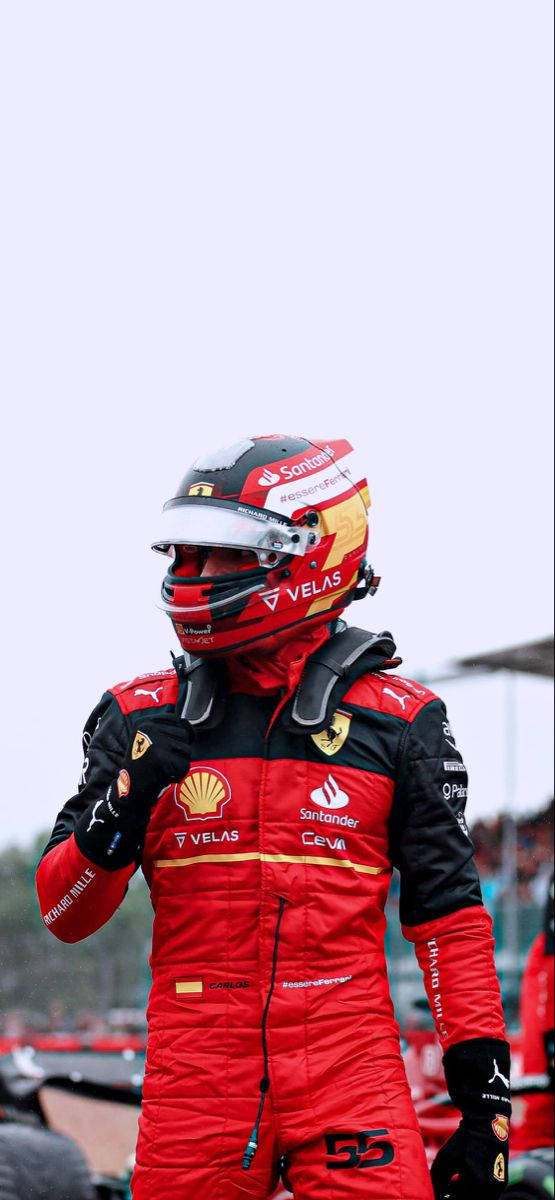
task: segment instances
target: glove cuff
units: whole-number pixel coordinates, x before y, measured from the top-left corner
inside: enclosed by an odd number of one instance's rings
[[[105,798],[90,805],[77,822],[74,833],[76,843],[82,854],[95,864],[109,871],[117,870],[140,858],[146,818],[141,826],[134,818],[134,814],[126,810],[123,805],[117,809],[111,800],[114,790],[113,783],[108,789]]]
[[[476,1038],[455,1044],[448,1049],[443,1060],[448,1090],[454,1104],[464,1116],[473,1117],[488,1116],[493,1113],[511,1117],[510,1084],[510,1046],[505,1040],[490,1038]]]

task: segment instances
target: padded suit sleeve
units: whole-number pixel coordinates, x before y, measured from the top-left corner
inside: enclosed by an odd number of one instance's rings
[[[111,782],[117,774],[128,740],[127,722],[114,697],[107,692],[92,713],[83,732],[84,763],[77,793],[68,800],[59,813],[37,870],[36,885],[43,922],[61,941],[76,942],[96,931],[112,916],[124,897],[129,879],[136,869],[136,862],[108,871],[93,863],[82,854],[75,841],[74,830],[78,820],[89,809],[93,814],[95,803],[103,798]]]
[[[457,1042],[480,1037],[504,1038],[504,1022],[499,985],[495,967],[491,918],[484,908],[472,843],[465,819],[468,777],[449,724],[444,704],[439,699],[427,703],[407,728],[402,747],[390,827],[392,858],[401,875],[400,917],[405,938],[414,943],[436,1027],[444,1049]]]

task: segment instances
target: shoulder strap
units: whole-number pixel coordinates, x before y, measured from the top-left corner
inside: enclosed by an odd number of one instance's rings
[[[326,727],[338,703],[355,680],[363,674],[399,666],[402,660],[394,657],[396,647],[390,632],[375,634],[353,627],[344,627],[333,635],[308,659],[291,708],[284,715],[284,725],[296,733],[304,731],[317,732]],[[173,660],[179,683],[176,713],[193,729],[213,729],[222,721],[225,703],[225,688],[221,663],[217,661],[195,658],[186,653]]]
[[[335,634],[307,660],[301,681],[296,692],[289,719],[295,728],[316,732],[325,727],[337,704],[356,678],[365,673],[398,666],[402,660],[394,657],[396,648],[391,634],[386,631],[376,635],[354,627],[346,627]]]
[[[221,685],[221,671],[217,662],[193,657],[185,652],[181,657],[173,659],[179,682],[178,699],[176,705],[177,715],[194,729],[200,728],[211,729],[219,723],[223,714],[223,697]]]

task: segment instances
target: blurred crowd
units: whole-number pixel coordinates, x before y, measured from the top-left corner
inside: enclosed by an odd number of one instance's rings
[[[522,904],[543,904],[548,884],[553,868],[554,803],[552,799],[543,809],[530,815],[521,816],[516,823],[517,863],[517,899]],[[472,827],[471,831],[476,853],[476,859],[486,900],[494,902],[506,894],[511,881],[507,874],[504,862],[504,844],[507,834],[506,817],[498,816],[490,821],[479,820]]]

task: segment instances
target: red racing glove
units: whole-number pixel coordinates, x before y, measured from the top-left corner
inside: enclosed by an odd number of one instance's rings
[[[431,1171],[435,1200],[497,1200],[505,1190],[508,1179],[509,1127],[511,1113],[510,1090],[510,1049],[508,1043],[500,1039],[478,1038],[452,1045],[443,1058],[448,1089],[452,1100],[462,1113],[462,1120],[457,1131],[438,1152]]]
[[[104,797],[90,804],[75,826],[75,840],[81,853],[92,862],[108,870],[116,870],[140,857],[145,832],[152,809],[160,795],[170,783],[182,779],[189,769],[191,753],[190,735],[186,724],[174,714],[163,713],[144,716],[131,735],[117,778],[110,784]]]

